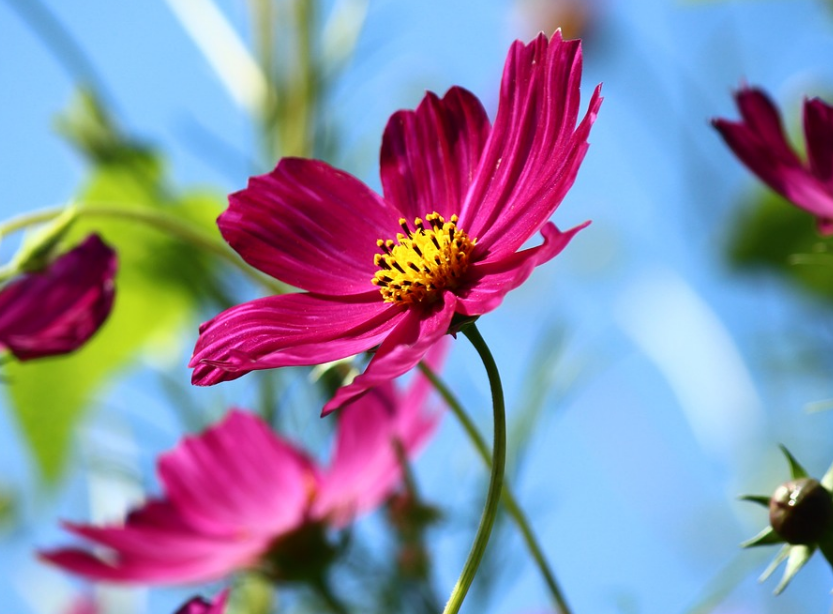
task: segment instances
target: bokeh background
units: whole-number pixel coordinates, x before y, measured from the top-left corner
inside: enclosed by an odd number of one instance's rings
[[[319,46],[350,51],[319,105],[319,119],[327,130],[312,150],[378,189],[378,148],[385,123],[394,110],[414,107],[425,93],[460,84],[478,95],[494,118],[502,64],[511,41],[562,26],[567,36],[584,38],[584,96],[601,81],[605,98],[578,181],[553,219],[563,229],[591,218],[593,224],[479,324],[503,371],[510,406],[512,479],[576,612],[636,614],[822,612],[830,609],[831,572],[821,557],[814,558],[781,597],[771,597],[775,578],[760,586],[756,580],[776,550],[739,551],[738,544],[766,526],[766,512],[736,499],[742,493],[767,494],[788,475],[776,444],[783,443],[818,477],[833,460],[833,268],[808,216],[771,196],[731,154],[709,124],[710,117],[737,117],[731,93],[742,82],[764,86],[781,105],[792,133],[799,134],[802,97],[833,92],[833,5],[821,0],[670,1],[486,0],[400,2],[344,0],[321,3]],[[192,15],[204,3],[170,0],[130,3],[5,0],[1,2],[0,211],[2,217],[70,202],[96,181],[96,157],[79,145],[79,82],[93,83],[122,134],[144,144],[164,165],[165,189],[222,206],[223,196],[275,163],[249,111],[243,66],[235,64],[233,40],[204,13],[201,27]],[[0,540],[0,600],[4,612],[56,614],[87,587],[36,561],[33,548],[66,543],[57,519],[112,518],[155,488],[154,457],[177,443],[183,429],[196,429],[217,418],[225,407],[263,401],[255,376],[215,389],[189,391],[186,364],[199,321],[212,313],[196,310],[142,340],[140,357],[121,362],[84,411],[65,418],[63,389],[47,388],[38,411],[21,418],[8,395],[0,408],[0,488],[4,509]],[[448,593],[465,557],[482,504],[487,476],[451,416],[415,468],[424,497],[443,508],[446,519],[429,534],[439,592]],[[512,614],[545,610],[548,597],[511,524],[501,523],[481,582],[463,610]],[[487,430],[490,403],[485,377],[473,351],[460,339],[454,344],[444,376]],[[297,383],[282,387],[277,420],[300,439],[320,441],[319,400]],[[103,598],[113,612],[171,612],[193,589],[108,590]],[[245,46],[257,44],[248,2],[218,0],[215,5]],[[50,457],[52,426],[68,432],[66,456]],[[229,274],[222,291],[252,297],[255,291]],[[16,237],[0,245],[3,261],[15,251]],[[371,517],[359,528],[372,537],[377,528]],[[145,327],[148,313],[136,315],[132,327]]]

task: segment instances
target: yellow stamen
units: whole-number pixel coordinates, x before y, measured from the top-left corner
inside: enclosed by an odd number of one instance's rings
[[[435,301],[441,291],[448,289],[452,290],[457,288],[468,266],[470,255],[477,241],[457,227],[458,217],[454,214],[448,222],[436,212],[425,216],[425,220],[417,217],[414,221],[414,230],[409,229],[407,220],[403,218],[398,221],[405,234],[398,233],[395,241],[378,239],[377,245],[383,253],[374,255],[374,263],[380,270],[375,273],[372,282],[379,287],[385,302],[412,304]]]

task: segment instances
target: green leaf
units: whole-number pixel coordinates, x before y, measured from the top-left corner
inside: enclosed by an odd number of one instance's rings
[[[829,301],[833,301],[833,239],[819,235],[814,217],[771,191],[760,191],[754,196],[736,221],[729,248],[729,260],[740,269],[759,269],[768,270],[785,278],[803,290]]]

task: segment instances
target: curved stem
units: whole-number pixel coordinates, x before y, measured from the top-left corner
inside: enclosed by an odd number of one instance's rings
[[[201,232],[195,230],[186,223],[164,212],[145,209],[127,209],[123,207],[91,204],[78,207],[77,217],[85,216],[136,221],[217,256],[238,269],[259,285],[276,294],[286,293],[286,287],[282,284],[258,273],[224,245]],[[55,218],[65,210],[62,206],[26,214],[11,219],[0,225],[0,237]]]
[[[519,529],[526,545],[548,588],[554,603],[560,614],[571,614],[570,608],[553,572],[547,562],[541,547],[523,510],[517,501],[509,485],[506,481],[501,492],[503,505]],[[469,415],[454,394],[442,380],[425,363],[420,363],[418,367],[443,398],[452,412],[458,420],[484,463],[490,467],[492,462],[486,442]]]
[[[11,234],[35,225],[47,222],[53,219],[62,213],[66,207],[56,207],[23,214],[11,218],[0,224],[0,239]]]
[[[494,432],[493,455],[489,486],[485,505],[474,541],[463,569],[444,609],[442,614],[454,614],[458,612],[473,581],[485,552],[497,514],[498,506],[503,486],[503,482],[506,454],[506,429],[504,397],[498,369],[491,352],[473,322],[463,329],[463,333],[470,341],[478,353],[485,367],[489,380],[493,404]]]

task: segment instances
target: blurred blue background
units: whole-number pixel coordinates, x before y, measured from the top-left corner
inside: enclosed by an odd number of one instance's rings
[[[831,306],[773,273],[740,271],[728,265],[727,252],[745,202],[761,188],[708,125],[711,116],[738,117],[730,92],[743,81],[766,88],[797,127],[802,96],[824,95],[833,88],[833,6],[820,0],[588,2],[479,1],[402,3],[371,0],[354,56],[323,108],[328,121],[337,128],[340,147],[331,161],[378,189],[378,147],[385,122],[396,109],[414,107],[427,89],[441,93],[456,83],[476,93],[494,118],[502,64],[511,41],[565,24],[584,37],[583,102],[600,81],[605,98],[578,181],[553,219],[564,229],[590,218],[593,224],[479,324],[503,371],[516,436],[513,469],[518,493],[576,612],[637,614],[829,611],[831,575],[823,559],[815,557],[781,597],[770,596],[776,582],[755,582],[776,550],[740,551],[736,545],[766,526],[766,512],[736,499],[742,493],[767,494],[788,475],[776,444],[786,444],[814,475],[821,475],[833,460],[833,411],[811,411],[833,398]],[[176,185],[198,185],[229,192],[244,187],[248,175],[268,169],[254,160],[257,138],[245,109],[234,99],[172,8],[177,1],[126,3],[49,0],[46,4],[91,59],[119,121],[128,132],[164,150]],[[0,412],[0,487],[14,494],[18,513],[0,536],[0,595],[4,612],[59,613],[82,586],[35,561],[32,548],[66,543],[56,520],[111,516],[141,495],[140,483],[153,491],[152,459],[178,441],[181,427],[168,401],[138,371],[110,387],[74,438],[73,469],[56,493],[33,488],[33,469],[10,411]],[[72,100],[75,78],[7,0],[0,3],[0,37],[6,51],[0,65],[0,210],[2,217],[70,201],[83,179],[86,165],[54,130],[54,119]],[[441,592],[450,591],[470,543],[485,490],[485,473],[451,417],[416,466],[424,496],[446,508],[448,522],[431,534]],[[544,610],[548,596],[511,525],[493,546],[494,586],[485,611],[509,614]],[[484,428],[490,423],[487,381],[471,348],[457,340],[445,376]],[[532,361],[543,349],[548,349],[547,392],[539,414],[524,410]],[[244,406],[251,391],[239,381],[222,391],[193,391],[194,398],[218,408],[217,396]],[[216,3],[243,39],[248,40],[247,4],[224,0]],[[129,480],[82,470],[100,456],[128,461]],[[152,611],[169,612],[192,590],[154,591]],[[185,359],[194,337],[178,341],[177,362],[161,367],[186,383]],[[146,596],[130,591],[110,596],[123,612],[137,611]],[[313,400],[295,424],[297,432],[315,431],[318,409]],[[0,246],[4,260],[15,245]]]

